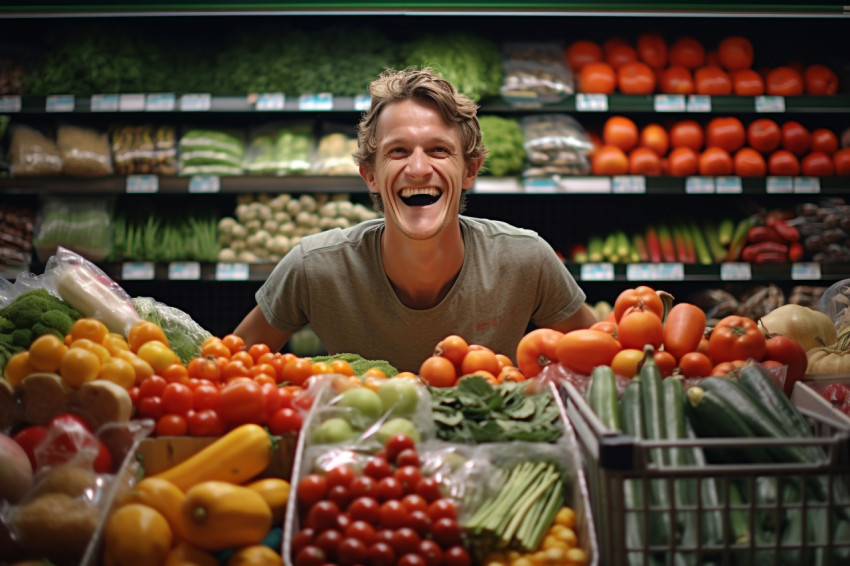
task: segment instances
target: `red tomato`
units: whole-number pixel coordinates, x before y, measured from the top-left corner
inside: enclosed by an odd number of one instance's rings
[[[751,147],[743,147],[734,154],[733,159],[733,165],[734,173],[741,177],[762,177],[766,175],[767,169],[767,165],[763,156],[757,151]]]
[[[663,339],[664,349],[669,352],[678,360],[685,354],[696,350],[706,330],[706,315],[702,309],[690,303],[680,302],[673,306],[664,322]]]
[[[795,340],[786,336],[776,335],[766,339],[766,345],[765,360],[772,360],[777,361],[787,366],[786,374],[783,389],[786,395],[790,397],[793,391],[795,383],[803,378],[806,372],[808,361],[807,354],[804,348]]]
[[[734,71],[751,68],[754,56],[752,43],[747,38],[740,36],[729,36],[720,41],[717,48],[717,55],[719,64],[727,70]]]
[[[661,157],[651,149],[644,147],[637,147],[630,151],[628,156],[629,162],[629,174],[634,175],[657,176],[662,174]]]
[[[700,175],[716,176],[723,175],[730,175],[734,172],[734,167],[731,155],[724,149],[717,147],[707,147],[699,156],[698,170]]]
[[[639,129],[633,120],[625,116],[614,115],[607,119],[604,123],[602,137],[605,144],[615,146],[627,152],[636,147],[639,141]]]
[[[266,398],[260,385],[248,379],[240,379],[229,382],[220,392],[220,403],[219,410],[224,420],[231,426],[248,423],[262,424],[266,418]]]
[[[839,141],[837,135],[831,130],[827,128],[817,128],[811,132],[811,151],[816,152],[823,152],[830,156],[832,156],[839,148]]]
[[[784,149],[780,149],[772,152],[768,159],[768,171],[770,175],[785,176],[795,176],[800,174],[800,164],[798,158],[790,151]]]
[[[39,468],[36,461],[35,452],[36,447],[40,444],[47,434],[47,426],[32,425],[24,428],[15,433],[12,437],[23,449],[27,455],[32,467],[33,471],[37,471]]]
[[[226,430],[226,425],[218,412],[212,409],[204,409],[202,410],[194,410],[187,416],[188,431],[190,436],[222,436]]]
[[[710,65],[698,68],[694,73],[695,84],[697,93],[707,95],[728,95],[732,93],[732,80],[730,76],[726,71],[719,67]]]
[[[578,76],[578,92],[610,94],[616,90],[617,80],[616,70],[609,64],[603,61],[593,61],[585,64],[580,68]]]
[[[780,127],[774,120],[767,118],[759,118],[750,123],[747,129],[747,142],[753,149],[766,154],[771,152],[778,148],[782,141],[782,133]]]
[[[377,541],[370,546],[367,554],[368,562],[371,566],[396,566],[396,555],[389,543],[381,541]]]
[[[458,544],[445,550],[443,556],[443,562],[444,566],[469,566],[473,563],[468,552],[462,545]]]
[[[363,470],[364,475],[371,477],[376,480],[378,480],[392,475],[392,470],[390,465],[385,458],[377,456],[370,456],[367,460]]]
[[[828,177],[834,175],[834,164],[831,156],[825,153],[817,151],[813,151],[804,156],[800,164],[800,170],[802,175],[807,176]]]
[[[702,66],[705,62],[705,49],[701,42],[694,38],[689,36],[684,36],[679,38],[670,46],[669,53],[669,59],[670,65],[680,65],[692,70]]]
[[[595,150],[591,156],[591,170],[594,175],[623,175],[628,173],[628,158],[626,153],[618,147],[611,145],[603,145]]]
[[[631,289],[627,289],[619,293],[615,301],[613,310],[615,321],[619,321],[630,308],[634,307],[640,310],[647,310],[654,313],[660,318],[663,314],[663,304],[660,298],[654,289],[648,286],[642,285]]]
[[[644,95],[654,93],[656,81],[654,72],[650,66],[644,62],[635,60],[620,65],[617,69],[617,82],[620,91],[625,94],[631,94]]]
[[[362,520],[373,525],[377,525],[380,520],[380,503],[372,497],[366,496],[362,496],[354,499],[348,507],[347,511],[352,520]]]
[[[443,552],[439,544],[429,539],[422,540],[418,551],[425,561],[426,566],[440,566],[443,562]]]
[[[440,483],[434,477],[423,477],[416,486],[415,493],[423,498],[430,503],[432,503],[440,499],[442,496],[440,489]]]
[[[806,94],[815,95],[835,95],[838,91],[839,81],[836,72],[824,65],[820,64],[812,64],[805,68],[803,75],[805,90]]]
[[[811,144],[811,135],[807,128],[797,121],[790,120],[783,123],[781,128],[782,140],[781,144],[783,148],[793,153],[799,158],[809,151]]]
[[[833,155],[833,159],[835,170],[835,174],[839,176],[845,176],[850,175],[850,147],[840,149]]]
[[[327,557],[323,550],[313,544],[310,544],[303,547],[295,556],[295,566],[323,566],[327,561]]]
[[[593,41],[581,39],[573,42],[565,49],[565,59],[570,69],[577,71],[583,67],[586,63],[603,61],[603,51],[600,45]]]
[[[325,497],[329,488],[326,477],[315,473],[311,473],[306,475],[300,479],[296,488],[296,496],[299,503],[304,509],[307,509]]]
[[[368,555],[368,546],[358,539],[346,537],[340,543],[338,549],[338,563],[342,566],[351,566],[365,563]]]
[[[711,360],[708,356],[700,352],[690,352],[685,354],[679,359],[678,366],[683,376],[689,378],[700,377],[705,377],[710,375],[713,368]]]
[[[612,38],[604,43],[603,49],[605,60],[612,68],[617,69],[624,65],[638,60],[636,49],[623,39],[619,38]]]
[[[681,177],[695,175],[698,171],[698,164],[699,158],[697,152],[689,147],[677,147],[671,151],[667,159],[669,172],[671,176]]]
[[[188,424],[185,416],[177,414],[165,414],[156,422],[155,433],[158,436],[185,436],[188,432]]]
[[[381,526],[392,529],[399,529],[407,524],[409,513],[399,500],[393,499],[381,503],[379,510],[379,517]]]
[[[804,81],[801,72],[790,66],[779,66],[770,70],[765,81],[765,90],[768,95],[787,96],[798,96],[804,94]]]
[[[163,403],[163,409],[166,414],[180,415],[184,415],[193,408],[193,391],[188,386],[181,383],[173,382],[167,385],[164,390],[162,395]]]
[[[667,65],[668,59],[668,49],[666,41],[660,33],[650,32],[646,32],[639,35],[636,41],[635,46],[639,59],[648,65],[653,68],[663,68]]]
[[[656,350],[653,354],[653,358],[657,365],[662,376],[663,377],[667,377],[673,374],[677,366],[677,360],[670,352],[663,350]]]
[[[736,117],[731,116],[727,117],[717,117],[710,120],[706,127],[706,145],[709,147],[719,147],[730,153],[733,153],[742,147],[746,140],[746,132],[742,122]]]
[[[147,397],[161,397],[164,390],[168,382],[163,378],[157,375],[154,375],[144,380],[139,386],[140,399]]]
[[[275,435],[296,434],[300,431],[303,424],[303,418],[300,412],[290,407],[281,407],[274,412],[271,416],[268,423],[269,430]]]
[[[764,94],[765,88],[763,78],[755,70],[749,69],[742,69],[731,73],[734,94],[740,96],[756,96]]]
[[[705,137],[703,128],[698,122],[694,120],[687,119],[678,121],[670,128],[670,144],[672,148],[687,147],[695,151],[699,151],[703,148]]]
[[[752,359],[757,361],[763,359],[766,349],[766,340],[757,323],[753,320],[747,317],[735,315],[730,315],[720,320],[709,335],[709,351],[712,362],[717,363],[727,361]]]
[[[192,390],[192,409],[199,411],[209,409],[217,409],[219,404],[219,399],[220,391],[215,385],[201,383]]]
[[[618,323],[618,333],[617,340],[624,349],[635,349],[642,350],[645,344],[649,344],[658,349],[662,343],[664,328],[661,320],[654,312],[642,310],[633,310],[625,313]]]
[[[188,376],[194,378],[205,379],[214,382],[220,381],[221,375],[221,369],[213,356],[200,356],[190,360],[187,368]]]
[[[517,364],[522,373],[528,378],[538,375],[544,366],[557,360],[556,346],[563,333],[556,330],[545,328],[540,328],[531,331],[522,337],[517,348]]]
[[[595,330],[585,329],[578,329],[566,333],[559,339],[556,349],[559,361],[564,367],[583,375],[590,375],[593,368],[599,365],[609,365],[615,354],[623,348],[618,341],[609,334]]]
[[[741,360],[735,360],[733,361],[722,362],[714,366],[709,376],[737,378],[741,369],[748,366],[749,362]]]
[[[391,500],[397,500],[402,498],[404,494],[404,489],[400,481],[391,475],[380,479],[376,484],[375,493],[379,502],[385,502]]]
[[[696,90],[695,85],[691,71],[687,68],[681,65],[670,65],[662,71],[659,82],[661,92],[667,94],[693,94]]]
[[[428,511],[429,516],[433,522],[443,518],[448,518],[453,520],[457,520],[458,514],[457,507],[451,500],[444,498],[439,498],[431,503],[429,506]]]

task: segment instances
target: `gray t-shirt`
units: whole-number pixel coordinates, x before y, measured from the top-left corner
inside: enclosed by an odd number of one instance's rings
[[[440,340],[451,334],[460,335],[471,344],[481,344],[516,361],[516,349],[530,322],[539,327],[560,322],[578,311],[587,297],[550,246],[532,230],[517,228],[503,222],[460,216],[460,224],[465,244],[465,259],[456,282],[440,303],[432,308],[420,310],[407,307],[397,297],[385,273],[380,252],[380,239],[384,226],[384,219],[367,221],[347,229],[335,229],[306,237],[281,260],[256,294],[256,300],[267,321],[279,330],[293,333],[309,323],[330,353],[356,353],[368,359],[384,359],[400,370],[416,372]]]

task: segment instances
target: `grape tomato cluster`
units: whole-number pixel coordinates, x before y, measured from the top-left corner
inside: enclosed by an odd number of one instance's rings
[[[345,566],[359,564],[370,566],[469,566],[472,559],[463,544],[461,527],[458,522],[458,509],[454,501],[442,496],[439,481],[422,473],[419,456],[414,441],[407,435],[397,434],[390,437],[382,450],[366,458],[362,465],[343,463],[324,471],[314,471],[299,479],[296,489],[300,527],[291,540],[291,555],[294,566],[320,566],[330,564]]]

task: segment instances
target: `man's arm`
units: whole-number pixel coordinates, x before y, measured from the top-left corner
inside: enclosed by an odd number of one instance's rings
[[[596,317],[585,302],[578,311],[568,318],[558,323],[550,325],[548,327],[565,333],[572,330],[589,327],[597,321]]]
[[[281,350],[288,340],[292,333],[282,331],[275,328],[268,323],[259,306],[255,306],[241,322],[234,331],[234,334],[242,337],[248,347],[256,343],[263,343],[269,346],[271,352],[277,352]]]

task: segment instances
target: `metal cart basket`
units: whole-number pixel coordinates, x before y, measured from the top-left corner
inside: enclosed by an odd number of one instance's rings
[[[648,441],[606,429],[573,383],[565,381],[560,386],[583,456],[600,551],[600,563],[611,566],[634,565],[815,565],[850,565],[850,452],[850,428],[834,417],[797,406],[812,428],[814,438],[794,439],[693,438],[676,441]],[[699,453],[726,450],[756,449],[772,443],[803,446],[807,450],[822,450],[823,458],[814,463],[716,464],[704,460],[694,465],[659,467],[648,456],[652,450],[676,448],[699,448]],[[829,497],[815,497],[810,486],[817,487]],[[677,497],[685,490],[690,490],[690,498]]]

